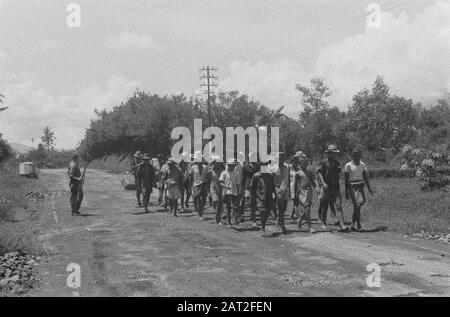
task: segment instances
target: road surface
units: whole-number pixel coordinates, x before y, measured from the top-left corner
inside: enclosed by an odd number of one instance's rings
[[[412,240],[399,234],[387,232],[353,233],[321,232],[312,236],[290,222],[287,235],[279,235],[272,219],[269,229],[275,233],[269,238],[262,237],[260,231],[253,231],[249,220],[238,230],[216,225],[212,210],[208,209],[205,220],[200,222],[193,212],[174,218],[156,206],[151,206],[152,214],[142,214],[142,209],[136,208],[134,192],[124,191],[120,182],[121,176],[97,170],[87,170],[85,199],[82,208],[83,217],[71,217],[68,200],[69,196],[66,170],[41,170],[41,180],[52,195],[47,201],[35,203],[40,215],[38,226],[40,234],[39,238],[47,253],[40,266],[42,281],[39,286],[31,295],[40,296],[409,296],[450,295],[450,246],[443,244]],[[80,266],[81,286],[75,289],[67,285],[68,274],[67,268],[72,262]],[[366,267],[372,263],[378,264],[380,269],[380,288],[376,283],[367,284],[369,273]]]

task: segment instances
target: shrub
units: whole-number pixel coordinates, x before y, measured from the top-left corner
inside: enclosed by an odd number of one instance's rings
[[[422,161],[421,166],[418,172],[420,176],[421,189],[425,191],[430,191],[440,189],[450,184],[450,178],[445,175],[438,172],[435,161],[430,158]]]
[[[0,133],[0,163],[4,162],[4,161],[12,156],[13,152],[11,147],[3,138],[2,140],[2,136]]]

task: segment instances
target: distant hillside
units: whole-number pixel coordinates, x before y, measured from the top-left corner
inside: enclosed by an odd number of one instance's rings
[[[9,142],[14,151],[15,152],[19,154],[25,154],[34,149],[32,147],[18,143],[13,142]]]

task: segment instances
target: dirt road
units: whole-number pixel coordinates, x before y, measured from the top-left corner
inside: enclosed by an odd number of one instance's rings
[[[52,194],[49,200],[37,203],[41,216],[39,222],[41,240],[48,254],[41,263],[42,284],[32,295],[41,296],[311,296],[405,296],[450,295],[450,249],[448,245],[413,240],[394,233],[384,232],[354,233],[323,232],[313,235],[301,231],[293,224],[288,224],[289,234],[263,238],[259,231],[252,231],[248,220],[239,231],[215,224],[212,211],[208,210],[206,218],[202,223],[193,213],[182,214],[179,218],[174,218],[156,206],[152,206],[153,214],[140,214],[143,210],[136,208],[134,193],[123,190],[120,183],[120,175],[108,174],[102,171],[90,170],[87,175],[85,200],[82,207],[83,217],[72,217],[68,205],[68,188],[65,170],[44,170],[40,178]],[[66,281],[69,274],[66,270],[69,263],[78,263],[81,269],[81,287],[75,290],[68,287]],[[381,288],[369,288],[366,282],[368,275],[367,266],[371,263],[379,263],[381,268]],[[274,225],[269,230],[277,231]]]

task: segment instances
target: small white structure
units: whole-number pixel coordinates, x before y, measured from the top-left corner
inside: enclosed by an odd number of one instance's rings
[[[19,175],[21,176],[36,177],[37,175],[37,169],[34,163],[32,162],[24,162],[19,164]]]

